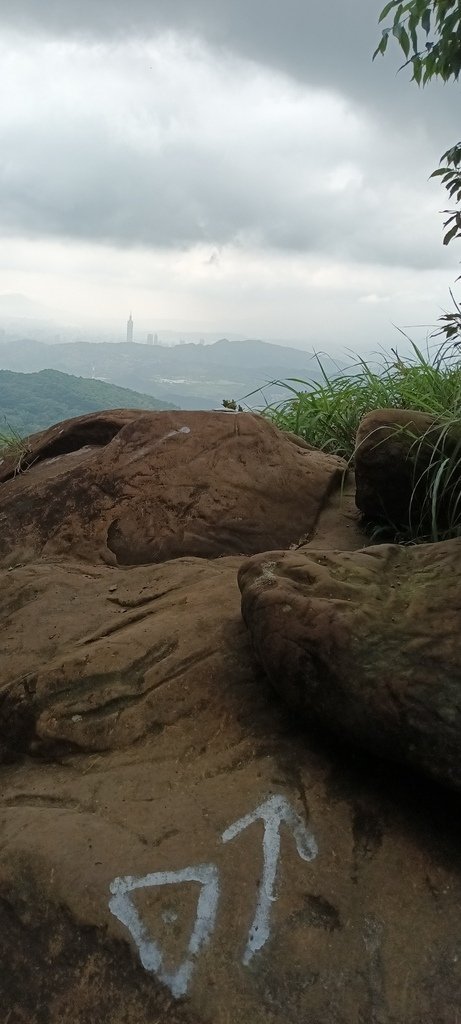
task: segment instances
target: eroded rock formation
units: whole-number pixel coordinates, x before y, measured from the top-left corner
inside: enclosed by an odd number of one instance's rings
[[[124,410],[68,421],[32,439],[29,453],[18,460],[17,454],[1,465],[4,483],[0,490],[0,564],[8,566],[42,556],[69,555],[79,559],[122,566],[160,562],[185,555],[213,558],[226,554],[248,554],[276,546],[287,547],[312,531],[329,492],[338,486],[346,465],[341,460],[290,442],[264,418],[250,414],[183,412],[142,413]]]

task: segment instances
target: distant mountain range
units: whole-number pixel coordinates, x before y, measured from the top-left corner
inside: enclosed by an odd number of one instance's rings
[[[220,407],[223,399],[242,400],[251,393],[248,403],[256,408],[283,396],[282,388],[272,382],[292,377],[305,381],[319,381],[322,375],[318,362],[313,353],[254,340],[230,342],[224,339],[210,345],[182,344],[169,347],[122,343],[101,343],[79,342],[49,345],[26,339],[0,344],[0,367],[14,371],[29,372],[52,368],[81,377],[98,379],[111,384],[129,388],[186,409]],[[339,368],[326,354],[321,360],[326,372],[333,375]],[[260,388],[264,388],[264,394],[253,394]]]
[[[8,434],[10,428],[23,436],[36,432],[64,419],[98,410],[124,407],[151,410],[172,408],[176,406],[155,399],[151,396],[116,386],[97,380],[73,376],[54,370],[47,369],[34,373],[24,373],[0,370],[0,435]]]

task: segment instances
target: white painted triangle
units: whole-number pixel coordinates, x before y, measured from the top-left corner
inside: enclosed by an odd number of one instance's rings
[[[115,878],[110,885],[112,896],[109,902],[109,907],[112,913],[129,931],[138,949],[141,961],[146,970],[156,975],[162,982],[168,986],[174,997],[178,998],[186,994],[194,968],[196,958],[203,946],[207,944],[214,929],[219,895],[219,879],[217,867],[213,864],[201,864],[175,871],[157,872],[138,878],[127,876]],[[197,912],[193,930],[189,941],[185,958],[175,971],[168,971],[163,968],[164,955],[158,944],[150,935],[130,895],[137,890],[153,887],[182,884],[180,883],[200,883],[201,887],[197,905]]]

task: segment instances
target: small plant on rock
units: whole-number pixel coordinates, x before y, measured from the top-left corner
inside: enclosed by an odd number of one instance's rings
[[[25,459],[30,453],[31,450],[27,438],[23,438],[17,431],[8,424],[6,424],[4,429],[0,433],[0,462],[6,458],[15,460],[16,463],[14,471],[15,475],[21,472],[26,468],[23,464]]]

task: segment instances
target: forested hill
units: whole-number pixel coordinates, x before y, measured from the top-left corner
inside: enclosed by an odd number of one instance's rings
[[[0,435],[8,433],[9,427],[23,436],[45,428],[61,420],[99,410],[124,407],[151,410],[176,408],[175,406],[147,395],[98,380],[74,376],[56,370],[47,369],[34,373],[24,373],[0,370]]]

